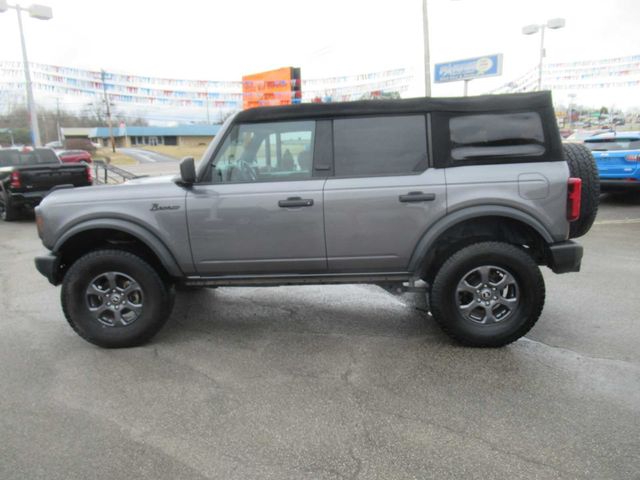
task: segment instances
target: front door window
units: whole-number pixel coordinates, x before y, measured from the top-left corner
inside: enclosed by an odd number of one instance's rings
[[[285,122],[235,125],[211,164],[211,181],[215,183],[230,183],[304,180],[312,178],[312,164],[315,127],[315,121],[295,121]]]

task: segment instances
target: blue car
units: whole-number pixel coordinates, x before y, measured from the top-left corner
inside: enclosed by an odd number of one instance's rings
[[[600,175],[601,187],[603,191],[634,189],[640,190],[640,132],[607,132],[587,138],[584,143],[591,151],[596,161]]]

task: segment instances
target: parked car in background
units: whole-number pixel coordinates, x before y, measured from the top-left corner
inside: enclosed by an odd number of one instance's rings
[[[65,149],[70,150],[83,150],[91,153],[95,152],[96,148],[95,144],[88,138],[66,138],[64,144]]]
[[[44,145],[45,148],[50,148],[56,150],[60,150],[64,148],[64,146],[62,142],[58,141],[51,141],[53,142],[49,142]]]
[[[83,162],[87,163],[91,163],[92,159],[90,153],[84,150],[64,150],[57,153],[63,163],[79,163]]]
[[[573,133],[564,139],[565,142],[574,143],[580,143],[584,142],[588,138],[593,137],[595,131],[591,130],[574,130]]]
[[[49,192],[56,187],[66,185],[74,187],[92,185],[91,169],[86,164],[64,165],[52,149],[43,148],[18,150],[12,149],[0,149],[0,218],[5,221],[9,221],[17,219],[22,210],[32,208],[38,205]]]
[[[596,160],[600,178],[601,188],[608,191],[635,189],[640,190],[640,132],[608,132],[587,138],[584,143],[591,151]]]

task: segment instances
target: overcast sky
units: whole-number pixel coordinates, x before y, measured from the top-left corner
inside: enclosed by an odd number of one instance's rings
[[[225,0],[168,2],[148,0],[41,0],[53,8],[54,19],[41,22],[27,17],[24,22],[30,61],[68,66],[163,77],[240,80],[240,75],[283,66],[300,66],[303,78],[315,78],[405,67],[413,68],[415,79],[409,95],[422,94],[422,0],[377,1],[373,0]],[[567,23],[565,29],[548,31],[546,36],[547,60],[552,63],[640,54],[640,0],[429,0],[429,20],[432,62],[440,62],[495,53],[504,53],[503,77],[472,81],[469,94],[483,93],[516,78],[537,65],[540,37],[521,35],[521,28],[528,23],[542,23],[551,18],[564,17]],[[640,106],[638,89],[576,91],[578,103],[613,105],[621,107]],[[0,13],[0,60],[21,60],[15,11]],[[463,83],[433,85],[433,96],[462,95]],[[556,101],[562,101],[569,92],[557,92]]]

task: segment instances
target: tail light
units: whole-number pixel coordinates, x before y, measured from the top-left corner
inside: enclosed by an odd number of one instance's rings
[[[15,189],[16,188],[21,188],[22,186],[21,182],[20,173],[19,171],[14,171],[11,173],[10,180],[10,187]]]
[[[86,176],[89,183],[90,184],[94,183],[93,182],[93,178],[92,171],[90,166],[86,166]]]
[[[640,154],[629,154],[625,156],[625,158],[626,160],[632,162],[640,162]]]
[[[567,219],[571,222],[578,220],[580,216],[581,201],[581,197],[582,181],[580,178],[572,178],[574,177],[568,179],[567,211]]]

